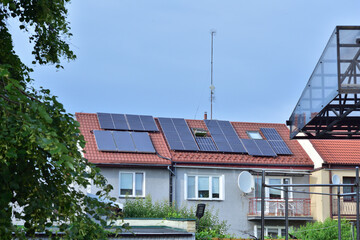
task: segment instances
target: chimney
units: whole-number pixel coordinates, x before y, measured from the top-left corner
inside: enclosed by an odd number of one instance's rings
[[[204,112],[204,120],[207,120],[207,112]]]

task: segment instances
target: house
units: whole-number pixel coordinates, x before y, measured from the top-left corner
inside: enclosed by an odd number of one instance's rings
[[[310,144],[304,148],[308,151],[312,148],[317,152],[309,153],[309,154],[314,160],[315,169],[310,177],[310,184],[327,184],[332,183],[332,179],[335,174],[340,178],[340,183],[354,183],[356,174],[355,167],[360,165],[360,140],[348,140],[342,139],[340,140],[310,140]],[[314,220],[323,221],[327,218],[332,218],[337,219],[338,215],[337,205],[337,196],[332,197],[328,195],[312,195],[311,198],[312,205],[311,210]],[[340,211],[341,217],[351,220],[356,218],[356,196],[346,196],[340,199]],[[311,191],[315,192],[332,193],[336,194],[338,191],[336,187],[332,188],[319,188],[311,188]],[[354,187],[345,187],[340,189],[340,193],[346,193],[355,192]]]
[[[154,201],[166,199],[178,205],[194,206],[199,203],[207,203],[207,209],[212,208],[218,212],[220,219],[226,219],[231,226],[229,231],[238,236],[245,237],[258,236],[260,229],[260,177],[262,169],[266,169],[266,182],[270,184],[293,183],[308,184],[313,164],[308,155],[297,141],[289,141],[289,129],[283,124],[234,122],[213,120],[187,120],[179,118],[154,118],[150,116],[125,114],[87,113],[76,113],[76,117],[80,124],[80,129],[86,140],[85,157],[100,168],[103,174],[114,187],[112,196],[118,198],[120,202],[124,202],[126,197],[144,197],[150,193]],[[265,233],[271,236],[284,235],[284,192],[276,189],[266,189],[265,221]],[[311,220],[310,204],[310,195],[302,193],[307,188],[297,188],[298,192],[290,193],[289,208],[290,225],[297,226]],[[241,191],[238,186],[239,174],[246,171],[253,175],[254,186],[251,192]],[[88,189],[92,193],[97,189]]]

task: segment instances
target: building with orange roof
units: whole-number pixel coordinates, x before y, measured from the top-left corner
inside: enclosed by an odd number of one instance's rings
[[[153,200],[167,200],[178,205],[195,206],[199,203],[206,203],[207,207],[218,211],[220,219],[227,220],[230,225],[230,232],[242,237],[257,236],[260,228],[260,176],[262,169],[266,169],[266,182],[270,184],[295,183],[309,183],[309,177],[314,164],[298,141],[289,140],[289,129],[283,124],[235,122],[212,120],[187,120],[179,118],[154,118],[150,116],[123,114],[91,113],[76,113],[76,117],[80,124],[80,130],[86,141],[84,157],[99,167],[102,173],[114,187],[111,194],[122,202],[129,198],[152,196]],[[284,231],[284,192],[276,189],[266,189],[265,233],[270,236],[281,235]],[[297,226],[311,220],[310,195],[293,192],[289,197],[289,218],[291,226]],[[245,181],[252,186],[247,190],[239,187],[239,175],[246,171],[253,176]],[[91,194],[97,189],[87,189]],[[305,187],[297,191],[309,191]]]

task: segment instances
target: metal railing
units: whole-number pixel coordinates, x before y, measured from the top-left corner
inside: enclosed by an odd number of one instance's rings
[[[288,206],[289,212],[289,217],[307,217],[311,215],[310,204],[310,199],[306,198],[289,198],[289,208]],[[265,216],[285,216],[285,199],[275,199],[265,198]],[[248,216],[261,216],[261,198],[250,198],[249,205],[249,211]]]

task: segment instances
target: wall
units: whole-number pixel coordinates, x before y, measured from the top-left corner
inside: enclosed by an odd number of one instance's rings
[[[169,172],[167,169],[145,168],[101,168],[101,172],[108,181],[108,183],[112,185],[114,189],[111,191],[110,195],[120,200],[118,201],[122,203],[125,201],[125,197],[119,197],[119,171],[134,172],[145,172],[145,195],[151,195],[153,201],[158,201],[169,200]],[[93,185],[90,193],[95,194],[97,190]]]
[[[250,237],[248,234],[254,235],[254,225],[260,225],[260,221],[247,221],[249,208],[249,199],[254,197],[254,192],[247,194],[242,193],[237,185],[238,177],[242,170],[238,169],[228,169],[206,168],[188,168],[176,167],[176,201],[178,205],[196,206],[199,203],[207,203],[207,210],[213,209],[216,213],[218,210],[220,219],[226,219],[231,226],[230,227],[229,232],[238,236],[246,238]],[[184,185],[185,179],[184,180],[185,174],[192,175],[225,175],[225,200],[185,200],[185,189]],[[306,175],[301,177],[293,177],[293,183],[309,183],[309,176]],[[308,194],[295,193],[293,197],[296,198],[309,198]],[[267,225],[271,225],[268,220]]]

